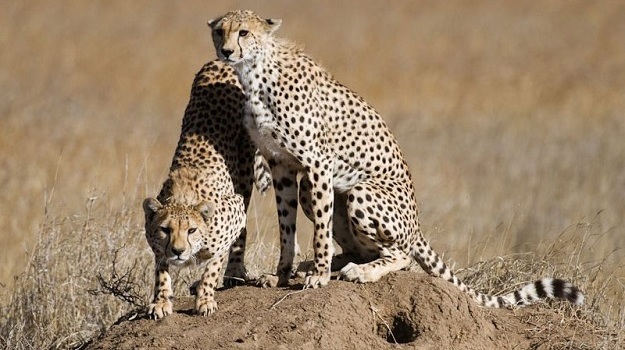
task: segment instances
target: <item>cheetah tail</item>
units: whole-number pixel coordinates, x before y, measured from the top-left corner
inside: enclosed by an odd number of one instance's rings
[[[540,299],[552,299],[557,298],[567,300],[573,304],[582,305],[584,301],[584,296],[578,288],[570,283],[560,279],[544,278],[529,284],[511,293],[501,296],[493,296],[477,292],[462,281],[455,274],[442,260],[423,237],[419,234],[420,238],[412,252],[413,257],[426,272],[431,275],[442,278],[446,280],[468,295],[480,305],[495,308],[522,306],[528,305]]]
[[[261,154],[259,150],[257,149],[254,156],[254,182],[257,189],[263,196],[272,185],[272,175],[268,164],[265,158]]]
[[[582,305],[584,302],[584,295],[577,287],[570,283],[561,279],[543,278],[527,285],[520,289],[506,295],[502,297],[509,303],[513,305],[523,306],[531,304],[535,300],[548,298],[553,299],[557,298],[567,300],[576,305]]]

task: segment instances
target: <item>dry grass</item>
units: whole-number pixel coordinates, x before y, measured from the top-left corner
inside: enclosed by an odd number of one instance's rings
[[[64,1],[52,3],[39,1],[6,3],[0,15],[0,121],[3,132],[0,141],[0,229],[4,254],[0,255],[0,344],[10,348],[68,347],[80,343],[112,322],[127,307],[112,297],[87,293],[98,288],[97,275],[109,278],[115,250],[129,257],[118,260],[118,270],[140,286],[139,295],[151,293],[151,256],[143,237],[140,200],[157,192],[171,159],[193,75],[213,53],[204,21],[231,8],[252,8],[265,15],[284,18],[282,34],[299,42],[343,82],[360,93],[384,115],[396,135],[413,171],[425,231],[435,248],[462,266],[473,266],[466,276],[487,292],[544,275],[571,276],[588,293],[594,315],[606,314],[605,325],[624,325],[623,304],[625,225],[625,99],[625,6],[619,1],[587,2],[582,1],[522,2],[476,1],[433,2],[427,1],[362,2],[356,9],[351,2],[185,2],[184,6],[165,1]],[[254,233],[247,258],[255,272],[273,268],[276,260],[261,257],[277,254],[272,198],[256,198],[249,225]],[[310,225],[301,218],[302,250],[308,250]],[[492,274],[499,279],[482,281],[468,275]]]

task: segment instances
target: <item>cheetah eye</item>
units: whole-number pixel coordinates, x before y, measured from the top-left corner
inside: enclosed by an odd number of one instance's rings
[[[188,230],[188,234],[192,234],[196,232],[197,228],[189,228]]]
[[[167,227],[160,227],[160,230],[167,235],[169,235],[171,232],[171,228]]]
[[[222,37],[224,33],[224,30],[221,28],[217,28],[219,29],[215,29],[214,31],[217,36]]]
[[[240,37],[244,37],[248,35],[249,31],[247,30],[239,30],[239,35]]]

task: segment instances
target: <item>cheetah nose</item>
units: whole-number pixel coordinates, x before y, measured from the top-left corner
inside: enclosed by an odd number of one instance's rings
[[[221,51],[225,58],[228,58],[234,51],[235,50],[231,50],[222,48]]]
[[[183,248],[176,248],[172,247],[171,250],[174,255],[179,256],[183,253],[184,253],[185,249]]]

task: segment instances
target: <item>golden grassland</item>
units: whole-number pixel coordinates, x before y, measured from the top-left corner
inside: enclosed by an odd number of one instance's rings
[[[135,271],[124,278],[134,281],[135,294],[148,297],[151,287],[151,254],[143,237],[141,199],[157,194],[171,160],[193,76],[206,60],[215,58],[205,21],[233,8],[249,8],[284,21],[279,33],[300,43],[339,80],[362,95],[381,112],[396,135],[413,172],[425,233],[436,249],[459,268],[513,254],[536,253],[549,267],[531,271],[565,276],[570,273],[589,295],[592,308],[608,315],[605,322],[623,326],[625,215],[625,5],[618,1],[503,2],[499,1],[360,1],[308,1],[304,2],[188,1],[183,4],[165,1],[65,1],[53,2],[33,1],[4,3],[0,18],[0,229],[3,252],[0,256],[0,345],[19,348],[66,347],[77,345],[101,331],[129,307],[98,294],[98,273],[109,278],[116,250],[120,271]],[[277,226],[271,197],[255,197],[249,220],[252,235],[247,259],[254,273],[272,269],[277,251]],[[310,226],[302,216],[300,243],[308,251]],[[522,280],[534,278],[529,271]]]

